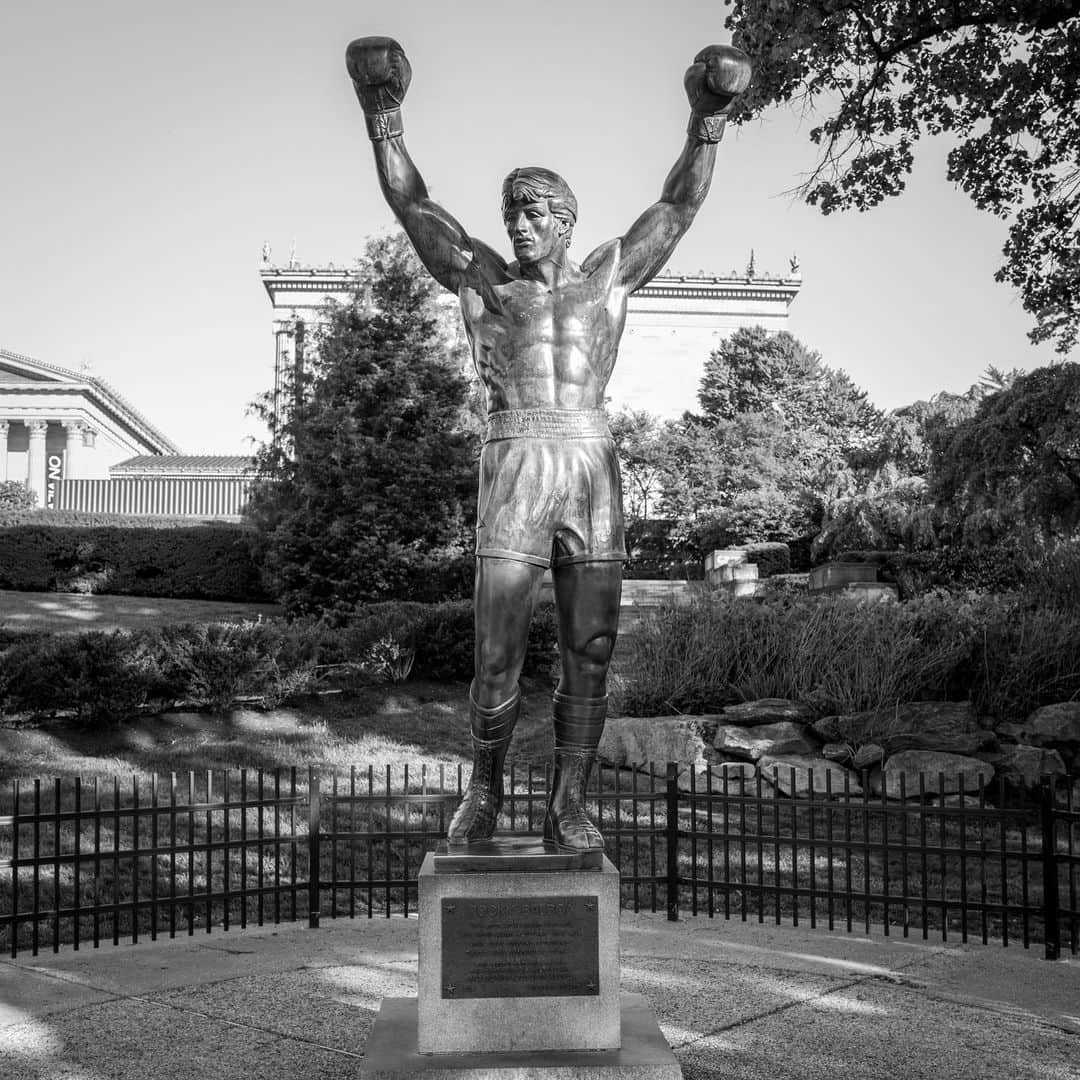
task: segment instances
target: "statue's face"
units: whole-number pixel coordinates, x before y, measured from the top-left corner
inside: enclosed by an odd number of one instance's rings
[[[514,250],[514,254],[520,265],[527,265],[553,257],[556,253],[565,251],[565,224],[551,213],[548,201],[513,202],[504,215],[504,222]]]

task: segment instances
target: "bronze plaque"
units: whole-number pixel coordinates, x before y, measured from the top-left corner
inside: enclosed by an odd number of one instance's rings
[[[486,899],[443,898],[442,903],[442,998],[480,998],[568,996],[594,996],[599,994],[599,931],[598,898],[594,896],[551,896]]]

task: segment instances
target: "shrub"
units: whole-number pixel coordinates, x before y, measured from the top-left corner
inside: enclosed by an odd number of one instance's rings
[[[468,601],[432,605],[390,601],[361,610],[350,625],[335,628],[318,621],[251,620],[237,623],[185,624],[133,633],[19,633],[0,629],[0,712],[50,716],[65,712],[87,723],[122,720],[141,710],[183,705],[218,711],[242,701],[269,707],[312,690],[332,676],[363,680],[414,677],[442,680],[471,679],[473,666],[473,621]],[[530,629],[524,674],[546,677],[556,657],[556,622],[552,605],[541,605]]]
[[[954,669],[969,655],[970,643],[959,623],[943,623],[928,637],[918,615],[899,605],[853,605],[843,598],[785,599],[759,603],[721,597],[658,611],[631,640],[631,656],[622,691],[621,709],[631,715],[651,715],[660,712],[713,712],[734,701],[770,697],[789,698],[807,703],[821,714],[851,712],[887,707],[901,701],[940,696],[945,692]]]
[[[13,516],[21,514],[34,510],[36,506],[36,494],[23,483],[15,481],[0,481],[0,517]]]
[[[767,578],[777,574],[785,574],[791,571],[791,552],[788,544],[781,542],[756,542],[744,545],[747,555],[747,562],[758,566],[759,578]]]
[[[3,654],[4,679],[0,689],[9,710],[39,714],[73,712],[77,720],[92,724],[119,719],[130,714],[146,703],[157,690],[157,683],[141,640],[118,631],[113,633],[92,631],[77,635],[37,635],[11,645]]]

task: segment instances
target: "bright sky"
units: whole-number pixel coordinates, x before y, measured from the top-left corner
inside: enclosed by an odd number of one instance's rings
[[[188,453],[245,453],[264,432],[245,407],[272,383],[271,307],[257,275],[264,241],[283,265],[293,245],[301,263],[349,265],[367,236],[394,223],[379,191],[361,114],[343,65],[344,46],[354,37],[383,33],[401,41],[414,75],[404,112],[407,143],[433,194],[472,232],[508,253],[498,209],[501,179],[518,164],[546,164],[566,177],[578,197],[577,256],[623,231],[656,196],[683,142],[687,111],[681,76],[700,46],[728,40],[717,0],[553,0],[525,5],[491,0],[287,3],[282,0],[100,0],[6,5],[0,17],[0,124],[4,161],[0,224],[0,346],[76,370],[86,361]],[[790,330],[831,366],[845,369],[883,409],[970,386],[989,365],[1030,369],[1055,359],[1052,349],[1028,344],[1030,321],[1010,288],[993,282],[1007,226],[974,206],[944,179],[945,145],[925,145],[905,196],[869,213],[826,217],[784,195],[814,163],[807,123],[781,110],[724,137],[710,199],[670,262],[673,270],[722,272],[745,267],[752,247],[759,272],[783,273],[797,252],[805,283],[791,311]]]

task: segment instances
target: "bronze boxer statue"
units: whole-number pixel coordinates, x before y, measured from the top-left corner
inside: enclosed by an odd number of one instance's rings
[[[457,294],[480,381],[486,390],[488,425],[480,466],[475,592],[475,677],[468,693],[475,761],[469,787],[447,833],[452,844],[491,838],[502,803],[504,762],[520,706],[518,681],[525,654],[528,630],[545,569],[552,567],[562,675],[554,696],[554,772],[543,836],[565,851],[601,849],[604,840],[584,810],[585,788],[605,721],[607,671],[617,633],[625,551],[619,467],[602,406],[632,292],[649,282],[664,266],[706,197],[727,113],[751,79],[746,54],[728,46],[710,46],[699,52],[684,79],[692,111],[685,146],[666,180],[659,201],[643,212],[623,237],[604,243],[577,265],[567,254],[577,216],[577,201],[563,178],[544,168],[515,169],[502,185],[502,213],[515,258],[510,262],[471,235],[431,197],[404,144],[401,108],[411,77],[410,64],[394,39],[368,36],[349,44],[346,64],[364,112],[383,193],[427,269],[440,284]]]

